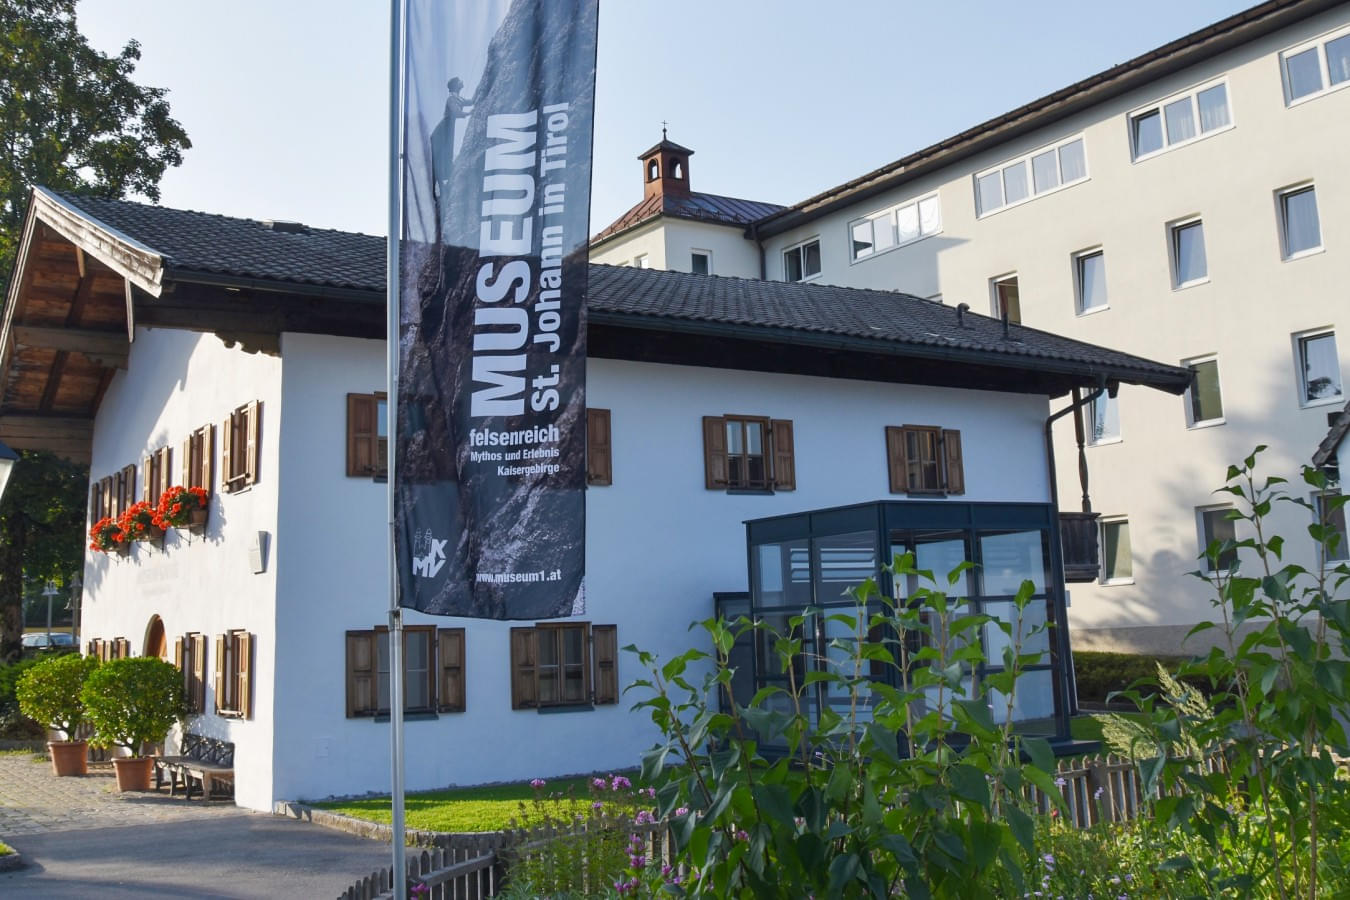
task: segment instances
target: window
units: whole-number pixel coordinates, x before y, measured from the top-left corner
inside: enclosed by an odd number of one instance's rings
[[[205,712],[206,637],[198,633],[192,632],[176,639],[174,653],[175,665],[182,672],[184,695],[189,713],[201,714]]]
[[[1318,404],[1326,401],[1339,400],[1342,396],[1342,383],[1334,331],[1325,331],[1311,334],[1295,335],[1300,383],[1300,404],[1305,405]]]
[[[1173,268],[1173,280],[1174,288],[1181,288],[1208,281],[1208,274],[1202,221],[1198,218],[1169,225],[1170,243]]]
[[[792,421],[760,417],[727,415],[703,417],[703,428],[706,490],[795,490],[795,465]]]
[[[465,674],[465,633],[463,628],[437,629],[433,626],[404,626],[404,713],[463,712],[466,707]],[[390,666],[388,628],[380,627],[374,629],[346,632],[346,695],[347,717],[387,716],[390,711]]]
[[[1010,323],[1021,324],[1018,278],[1016,274],[1012,274],[995,278],[990,280],[992,307],[992,315],[1001,319],[1006,318]]]
[[[946,430],[936,426],[906,425],[901,427],[887,426],[885,430],[890,493],[927,494],[964,494],[964,477],[960,431]]]
[[[153,452],[143,459],[143,483],[142,500],[154,504],[158,502],[164,491],[170,486],[171,472],[171,450],[168,446]]]
[[[255,636],[241,630],[232,630],[215,638],[215,675],[214,679],[215,711],[222,716],[244,718],[252,718],[252,673],[254,664],[256,640]]]
[[[1225,82],[1220,81],[1170,97],[1128,116],[1132,155],[1136,161],[1230,128],[1232,123]]]
[[[512,709],[521,709],[616,704],[619,697],[617,625],[592,625],[586,622],[548,622],[529,627],[511,628],[510,640]]]
[[[1192,382],[1186,393],[1186,401],[1188,425],[1192,427],[1219,424],[1223,423],[1224,419],[1217,357],[1210,357],[1185,360],[1181,363],[1193,372]]]
[[[975,176],[975,186],[977,214],[983,216],[1009,206],[1013,206],[1037,196],[1084,180],[1088,178],[1083,137],[1079,135],[1057,144],[1044,148]]]
[[[1346,498],[1336,489],[1313,493],[1312,500],[1315,517],[1314,524],[1320,528],[1326,529],[1318,552],[1320,563],[1324,566],[1332,565],[1350,560],[1350,537],[1347,533],[1347,527],[1345,509]]]
[[[693,250],[691,253],[691,272],[695,274],[704,275],[712,275],[712,255],[710,251],[702,250]]]
[[[1118,403],[1118,399],[1105,392],[1098,395],[1090,404],[1090,432],[1088,436],[1088,445],[1094,445],[1118,442],[1121,438]]]
[[[1284,51],[1280,57],[1286,103],[1290,104],[1350,85],[1350,28],[1343,28]]]
[[[937,194],[913,202],[894,207],[850,223],[851,249],[851,259],[858,261],[942,231],[941,210]]]
[[[222,485],[225,491],[237,491],[256,483],[258,479],[260,453],[261,401],[255,400],[238,408],[225,418],[222,429]]]
[[[370,394],[348,393],[347,398],[347,438],[346,473],[348,477],[371,477],[377,479],[387,478],[388,428],[388,409],[387,396],[383,391]]]
[[[213,462],[215,454],[215,425],[206,425],[192,432],[182,445],[180,455],[180,483],[186,487],[199,487],[211,492],[213,480]]]
[[[1236,541],[1235,522],[1229,517],[1231,506],[1197,508],[1197,512],[1203,569],[1210,572],[1221,571],[1229,571],[1237,564],[1237,549],[1233,547],[1220,551],[1218,546],[1214,546],[1214,552],[1217,556],[1217,570],[1209,549],[1213,545]]]
[[[1320,250],[1322,245],[1314,185],[1306,185],[1277,192],[1277,198],[1283,257],[1288,259]]]
[[[1099,249],[1078,254],[1074,258],[1075,280],[1077,300],[1077,313],[1082,314],[1092,312],[1107,308],[1107,293],[1103,252]]]
[[[650,268],[649,254],[639,254],[634,260],[634,266],[641,269],[645,269]]]
[[[91,484],[90,491],[89,520],[91,526],[103,517],[104,498],[103,481],[95,481]]]
[[[119,637],[111,639],[91,639],[86,646],[86,655],[96,658],[103,662],[118,659],[128,658],[131,656],[130,643],[127,639]]]
[[[607,486],[612,484],[612,447],[610,423],[610,409],[587,408],[587,484],[594,486]]]
[[[1101,573],[1101,584],[1121,583],[1129,583],[1133,582],[1132,567],[1132,556],[1128,520],[1124,518],[1104,518],[1101,522],[1101,542],[1102,550]]]
[[[115,475],[107,476],[100,480],[91,492],[91,513],[95,520],[106,517],[116,517],[121,515],[134,501],[137,468],[135,464],[131,464],[118,471]]]
[[[821,261],[819,239],[813,239],[788,249],[783,253],[784,275],[784,281],[799,282],[818,276],[821,270]]]

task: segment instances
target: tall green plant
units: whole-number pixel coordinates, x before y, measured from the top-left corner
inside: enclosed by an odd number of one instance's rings
[[[900,604],[884,596],[872,579],[852,590],[853,611],[827,615],[852,636],[831,641],[824,657],[808,659],[801,631],[826,612],[815,608],[791,620],[787,635],[748,620],[703,622],[715,652],[692,650],[665,662],[632,647],[652,677],[634,683],[648,695],[636,705],[648,710],[665,739],[643,758],[643,780],[656,786],[660,813],[671,818],[674,836],[690,875],[685,888],[690,896],[946,897],[975,898],[1023,894],[1036,851],[1034,820],[1025,797],[1031,785],[1060,802],[1049,743],[1017,734],[1011,718],[1020,674],[1042,656],[1021,650],[1045,626],[1023,629],[1034,586],[1024,581],[1016,597],[1013,623],[972,613],[954,592],[969,562],[947,574],[945,590],[923,586]],[[743,706],[732,692],[731,649],[747,633],[769,650],[774,670],[786,684],[762,688]],[[1008,636],[1001,670],[973,683],[968,676],[981,659],[979,631],[991,622]],[[932,572],[916,570],[912,554],[886,568],[896,577],[916,576],[935,586]],[[838,700],[815,712],[808,698],[820,685]]]
[[[155,657],[138,657],[113,660],[97,668],[86,680],[81,695],[96,737],[90,742],[98,746],[118,746],[126,748],[132,756],[140,756],[146,744],[162,741],[174,723],[186,713],[182,687],[182,675],[173,665]]]
[[[66,654],[44,658],[25,670],[19,678],[15,691],[22,714],[52,729],[62,731],[68,740],[72,740],[76,730],[84,720],[86,712],[80,695],[85,682],[98,665],[97,658]]]

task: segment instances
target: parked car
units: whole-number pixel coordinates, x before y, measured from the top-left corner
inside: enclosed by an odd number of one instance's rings
[[[49,635],[45,632],[26,633],[22,637],[22,645],[25,650],[72,648],[77,647],[74,635],[64,632],[53,632]]]

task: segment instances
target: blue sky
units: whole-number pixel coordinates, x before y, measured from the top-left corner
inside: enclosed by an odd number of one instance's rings
[[[637,154],[659,140],[662,120],[668,120],[670,138],[696,151],[689,168],[694,190],[782,203],[798,201],[1241,10],[1247,0],[1132,0],[1125,2],[1042,0],[1007,2],[883,0],[601,0],[591,232],[607,224],[642,197]],[[227,4],[174,0],[79,0],[79,27],[97,48],[112,53],[133,36],[143,44],[136,80],[168,89],[171,106],[195,143],[181,167],[165,175],[161,203],[249,218],[293,219],[315,226],[385,233],[388,6],[375,0],[233,0]]]

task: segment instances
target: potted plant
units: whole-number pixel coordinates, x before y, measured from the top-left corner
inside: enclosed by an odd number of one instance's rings
[[[178,528],[187,527],[196,533],[204,528],[208,517],[209,494],[204,488],[176,485],[166,489],[159,499],[156,511],[156,524],[163,528],[173,527]]]
[[[162,540],[164,533],[164,528],[156,524],[156,509],[147,501],[140,501],[127,508],[119,520],[126,540],[134,541],[155,542]]]
[[[91,540],[90,549],[105,553],[114,552],[125,555],[129,548],[129,542],[119,521],[111,517],[104,517],[93,524],[89,532]]]
[[[81,698],[81,691],[88,677],[98,666],[98,659],[72,654],[44,658],[24,672],[16,686],[16,696],[22,713],[52,730],[64,733],[65,740],[48,742],[54,773],[59,776],[87,774],[87,741],[75,739],[76,730],[87,716]]]
[[[137,657],[112,660],[95,669],[85,682],[81,694],[88,719],[94,730],[93,745],[104,747],[123,747],[131,756],[113,760],[119,791],[148,790],[153,758],[142,755],[146,744],[162,742],[172,725],[186,713],[182,689],[182,675],[173,665],[155,657]]]

